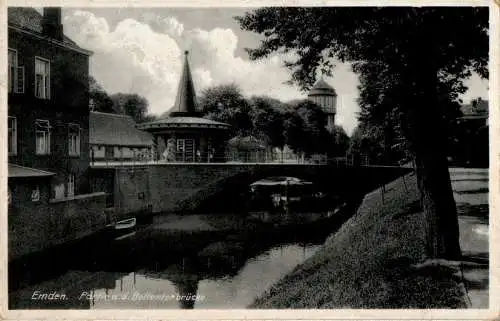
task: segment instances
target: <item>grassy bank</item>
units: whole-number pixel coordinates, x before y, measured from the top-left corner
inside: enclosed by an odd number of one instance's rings
[[[384,193],[379,189],[367,195],[354,216],[345,223],[336,233],[329,237],[322,249],[275,285],[252,304],[250,308],[466,308],[465,301],[456,268],[446,264],[422,264],[425,259],[424,218],[419,205],[419,196],[415,176],[410,174],[387,185]]]

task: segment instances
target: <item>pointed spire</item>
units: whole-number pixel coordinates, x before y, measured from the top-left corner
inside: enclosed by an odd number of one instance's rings
[[[189,52],[187,50],[184,52],[185,56],[184,65],[178,88],[178,90],[175,103],[173,108],[171,109],[170,116],[197,116],[197,105],[196,96],[195,92],[194,85],[191,73],[188,60],[188,56]]]

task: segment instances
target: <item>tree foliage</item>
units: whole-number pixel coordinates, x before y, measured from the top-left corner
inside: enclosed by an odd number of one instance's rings
[[[215,86],[203,90],[199,100],[200,104],[200,108],[207,118],[218,121],[224,122],[230,124],[238,135],[248,135],[251,133],[252,125],[252,121],[250,115],[250,105],[243,95],[240,88],[235,84],[226,84]]]
[[[285,103],[273,98],[257,96],[246,98],[239,87],[233,84],[226,84],[208,88],[203,91],[200,100],[201,109],[208,118],[230,124],[235,130],[235,135],[244,136],[250,135],[258,138],[269,147],[276,147],[281,149],[286,145],[296,152],[304,153],[308,155],[328,152],[334,149],[335,139],[326,131],[326,115],[320,107],[308,100],[300,100],[289,103]]]
[[[89,94],[91,103],[91,107],[93,111],[105,112],[106,113],[111,113],[115,112],[113,108],[113,102],[111,98],[100,84],[99,84],[94,77],[90,76],[89,79]]]
[[[137,94],[125,93],[118,93],[110,95],[106,92],[102,86],[98,83],[94,77],[90,76],[89,79],[89,92],[90,106],[91,110],[100,112],[109,113],[125,114],[130,116],[138,123],[156,120],[156,116],[148,114],[148,103],[147,99]]]
[[[339,126],[340,125],[335,125],[333,132],[331,134],[331,139],[333,140],[333,144],[329,145],[331,146],[328,152],[331,156],[338,157],[344,157],[349,149],[350,143],[350,138],[347,134],[343,127]]]
[[[149,104],[146,98],[134,93],[117,93],[110,96],[113,102],[113,109],[116,113],[128,115],[132,117],[136,123],[140,123],[154,120],[156,118],[152,115],[148,114],[148,108]]]
[[[304,100],[292,107],[298,115],[302,118],[304,126],[301,138],[299,143],[302,147],[301,150],[307,154],[305,155],[310,155],[314,153],[326,153],[333,142],[331,135],[328,132],[326,128],[327,120],[327,116],[320,106],[308,100]]]
[[[456,258],[461,256],[458,235],[458,221],[446,159],[446,116],[450,107],[466,89],[464,81],[474,71],[484,77],[488,77],[488,9],[477,7],[433,7],[419,8],[415,7],[309,8],[274,7],[257,9],[236,18],[243,29],[261,34],[265,37],[258,48],[248,49],[251,59],[259,59],[274,53],[293,53],[293,59],[284,63],[292,72],[291,80],[306,89],[314,83],[317,68],[330,75],[335,61],[349,62],[360,79],[360,95],[359,102],[362,108],[361,117],[384,128],[393,121],[397,123],[409,149],[413,153],[417,167],[417,174],[426,221],[428,253],[430,257]]]
[[[279,100],[266,97],[259,97],[255,96],[250,98],[249,102],[251,107],[251,115],[255,136],[264,138],[270,146],[274,147],[283,148],[285,144],[285,128],[284,126],[286,105]]]

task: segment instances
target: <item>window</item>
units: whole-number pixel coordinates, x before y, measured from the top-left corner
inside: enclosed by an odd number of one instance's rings
[[[68,182],[67,195],[69,197],[73,197],[75,193],[75,178],[74,174],[69,174],[68,178]]]
[[[79,156],[80,154],[80,126],[75,124],[69,124],[68,127],[68,147],[69,155],[72,156]]]
[[[114,146],[113,151],[114,149],[113,157],[116,158],[120,158],[122,157],[122,153],[121,148],[122,147]]]
[[[10,117],[9,115],[8,120],[8,155],[16,155],[17,153],[17,119],[14,117]]]
[[[9,48],[8,53],[8,67],[9,65],[8,74],[8,84],[9,92],[15,92],[15,90],[14,89],[17,77],[16,78],[17,68],[17,51]]]
[[[91,150],[93,153],[94,158],[105,158],[105,147],[103,146],[93,146],[92,145]]]
[[[185,140],[183,139],[178,139],[177,142],[177,151],[180,152],[184,151],[185,144]]]
[[[18,66],[18,55],[16,50],[12,49],[8,49],[8,91],[14,93],[24,93],[24,67]]]
[[[65,183],[63,182],[59,182],[58,184],[54,184],[53,186],[54,196],[55,199],[61,199],[65,197]]]
[[[32,190],[31,199],[31,201],[36,202],[40,200],[40,191],[38,186],[36,186],[36,188]]]
[[[93,98],[89,98],[89,110],[91,111],[95,111],[96,104],[95,103]]]
[[[36,57],[35,60],[35,96],[42,99],[50,99],[50,64],[48,60],[42,58]]]
[[[51,130],[50,124],[48,120],[36,120],[36,155],[46,155],[50,154]]]

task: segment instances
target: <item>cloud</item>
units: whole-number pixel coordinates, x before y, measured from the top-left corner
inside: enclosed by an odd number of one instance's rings
[[[111,30],[106,20],[88,12],[75,11],[70,15],[65,17],[64,22],[66,33],[81,46],[94,52],[91,61],[91,73],[103,86],[109,93],[124,92],[135,92],[147,98],[152,112],[158,114],[171,107],[181,68],[181,50],[174,39],[167,34],[153,31],[150,26],[132,19],[126,19],[118,23],[113,31]]]
[[[80,45],[94,52],[91,61],[91,73],[109,93],[122,92],[134,92],[147,98],[150,104],[150,112],[159,115],[171,108],[174,102],[181,70],[184,49],[190,49],[189,57],[195,83],[198,93],[204,88],[214,85],[234,82],[241,87],[245,95],[265,95],[286,101],[306,97],[298,88],[283,83],[290,78],[290,73],[283,65],[283,58],[275,55],[263,60],[253,62],[236,55],[239,37],[234,30],[227,28],[216,28],[209,30],[196,28],[185,30],[184,25],[174,17],[161,17],[155,14],[146,13],[136,20],[130,18],[121,21],[112,29],[106,19],[85,11],[69,11],[64,20],[65,33]],[[346,65],[339,65],[332,79],[327,79],[342,97],[338,109],[338,121],[350,133],[356,124],[355,114],[357,110],[356,97],[357,78]]]
[[[149,25],[155,29],[157,29],[170,35],[176,37],[180,37],[184,30],[184,25],[180,22],[174,17],[168,17],[164,18],[157,14],[149,11],[141,15],[141,17],[139,20]]]
[[[173,35],[180,36],[181,36],[184,30],[184,28],[183,24],[179,22],[176,18],[172,17],[169,17],[162,20],[163,24],[167,32]]]

